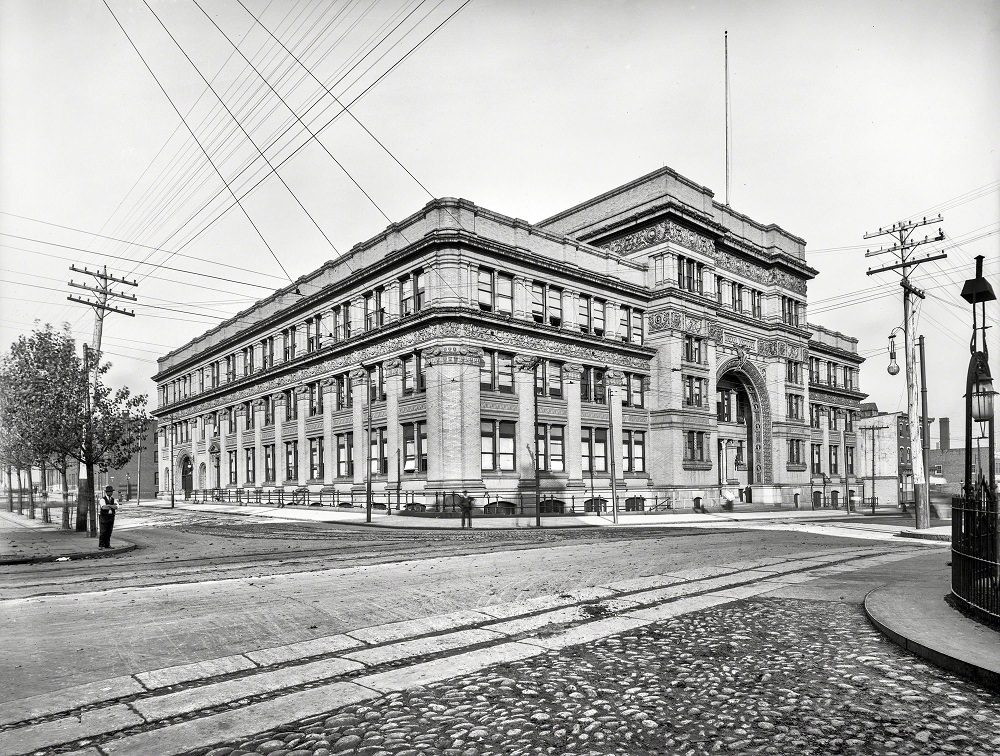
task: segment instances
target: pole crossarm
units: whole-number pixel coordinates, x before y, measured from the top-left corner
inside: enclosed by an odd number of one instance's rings
[[[104,271],[92,271],[86,268],[78,268],[74,263],[70,267],[71,271],[93,276],[101,280],[108,282],[118,283],[131,286],[138,286],[138,280],[130,281],[124,278],[117,277]]]
[[[67,299],[76,303],[88,305],[103,312],[112,312],[132,317],[136,316],[134,311],[130,311],[119,308],[112,305],[104,304],[70,294]]]
[[[866,275],[870,275],[891,270],[913,266],[940,259],[947,258],[947,253],[942,252],[935,255],[929,255],[919,259],[912,259],[903,261],[895,264],[867,270]]]
[[[890,227],[880,228],[875,232],[866,232],[863,238],[867,239],[887,235],[897,236],[901,234],[907,235],[917,228],[939,222],[943,222],[943,217],[939,213],[937,216],[929,219],[924,217],[920,220],[899,221]]]

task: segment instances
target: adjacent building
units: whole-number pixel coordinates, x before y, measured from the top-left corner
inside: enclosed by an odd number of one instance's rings
[[[805,241],[775,225],[764,225],[714,201],[712,192],[666,167],[535,224],[502,215],[461,199],[440,199],[158,360],[159,486],[198,496],[206,491],[305,492],[339,501],[372,487],[376,496],[395,494],[414,508],[433,507],[441,494],[464,492],[489,512],[533,505],[537,483],[543,510],[598,508],[614,497],[622,508],[718,506],[746,502],[808,507],[817,487],[826,488],[823,501],[850,496],[855,484],[857,414],[862,398],[856,340],[807,322],[807,283],[818,273],[805,262]]]

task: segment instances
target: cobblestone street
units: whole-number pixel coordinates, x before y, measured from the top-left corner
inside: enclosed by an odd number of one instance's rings
[[[858,606],[850,603],[766,598],[705,610],[561,652],[489,669],[478,674],[389,696],[227,746],[195,751],[190,756],[324,756],[328,754],[481,756],[487,754],[696,754],[726,752],[744,754],[920,754],[959,753],[985,756],[1000,751],[1000,700],[986,691],[917,660],[884,640],[867,622]]]

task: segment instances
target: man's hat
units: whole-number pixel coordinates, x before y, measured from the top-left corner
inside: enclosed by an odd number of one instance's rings
[[[114,490],[114,486],[110,485],[109,485],[104,488],[106,493],[109,492],[113,492]]]

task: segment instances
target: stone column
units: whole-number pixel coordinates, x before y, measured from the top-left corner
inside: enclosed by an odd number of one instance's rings
[[[386,387],[386,413],[388,470],[387,485],[389,489],[395,488],[399,480],[399,471],[401,464],[400,456],[402,452],[402,431],[399,421],[399,401],[402,395],[402,384],[403,362],[398,358],[392,358],[383,362],[383,370]]]
[[[257,399],[253,401],[253,406],[255,414],[254,431],[255,465],[255,486],[259,487],[263,485],[265,478],[262,433],[262,429],[264,418],[264,399]]]
[[[353,423],[354,445],[353,455],[354,461],[354,469],[353,482],[355,486],[364,485],[368,472],[368,448],[369,440],[367,430],[367,410],[370,397],[368,391],[368,372],[363,368],[357,368],[350,372],[353,402]]]
[[[531,299],[532,285],[532,280],[524,276],[515,276],[514,281],[514,290],[513,317],[524,320],[532,320],[532,303]]]
[[[514,374],[515,390],[518,401],[518,419],[515,456],[521,486],[534,485],[535,469],[536,462],[533,458],[535,451],[535,439],[537,419],[535,413],[535,376],[540,367],[535,367],[539,360],[534,357],[518,355],[514,360],[515,376]]]
[[[228,477],[228,450],[226,441],[227,437],[227,429],[225,426],[225,408],[221,406],[218,410],[219,446],[220,460],[218,486],[220,488],[224,488],[229,484]],[[166,458],[161,456],[161,459]]]
[[[578,293],[568,290],[564,290],[562,294],[562,306],[563,310],[562,317],[562,328],[569,330],[578,330]]]
[[[480,458],[480,394],[479,371],[482,365],[482,350],[477,347],[455,344],[443,344],[424,351],[426,371],[426,396],[428,439],[428,467],[426,488],[430,490],[482,492],[484,489]]]
[[[398,320],[401,316],[401,304],[400,300],[401,292],[401,285],[398,279],[394,279],[386,285],[383,294],[383,305],[385,312],[385,323],[388,324]]]
[[[320,381],[320,389],[323,395],[323,437],[324,441],[323,458],[324,477],[323,475],[324,491],[328,487],[332,488],[336,475],[334,463],[334,448],[335,442],[332,429],[332,411],[335,400],[336,382],[331,378],[325,378]]]
[[[567,401],[567,421],[564,437],[565,468],[568,475],[568,488],[584,488],[580,447],[582,432],[581,389],[582,373],[583,369],[580,364],[572,363],[566,363],[563,367],[563,391]]]
[[[295,394],[298,407],[297,426],[298,461],[298,478],[297,482],[300,487],[305,486],[309,478],[309,453],[306,435],[306,420],[309,410],[309,387],[304,385],[296,387]]]
[[[274,397],[274,410],[275,432],[274,436],[275,456],[275,481],[276,485],[283,485],[284,481],[284,440],[282,428],[287,416],[285,393],[281,392]]]
[[[614,302],[607,302],[605,308],[605,338],[613,340],[617,340],[619,333],[619,321],[620,313],[618,304]]]
[[[242,444],[243,431],[247,430],[248,419],[246,416],[244,405],[242,403],[236,406],[236,439],[235,443],[237,470],[237,485],[242,487],[246,480],[246,474],[247,472],[244,448]]]
[[[364,300],[363,296],[356,296],[350,300],[350,312],[352,335],[356,335],[365,332],[364,304]]]
[[[612,436],[609,440],[610,459],[614,459],[614,472],[616,480],[623,480],[622,439],[622,418],[623,392],[625,388],[624,374],[617,370],[607,370],[605,374],[605,381],[608,388],[608,397],[611,420]]]

